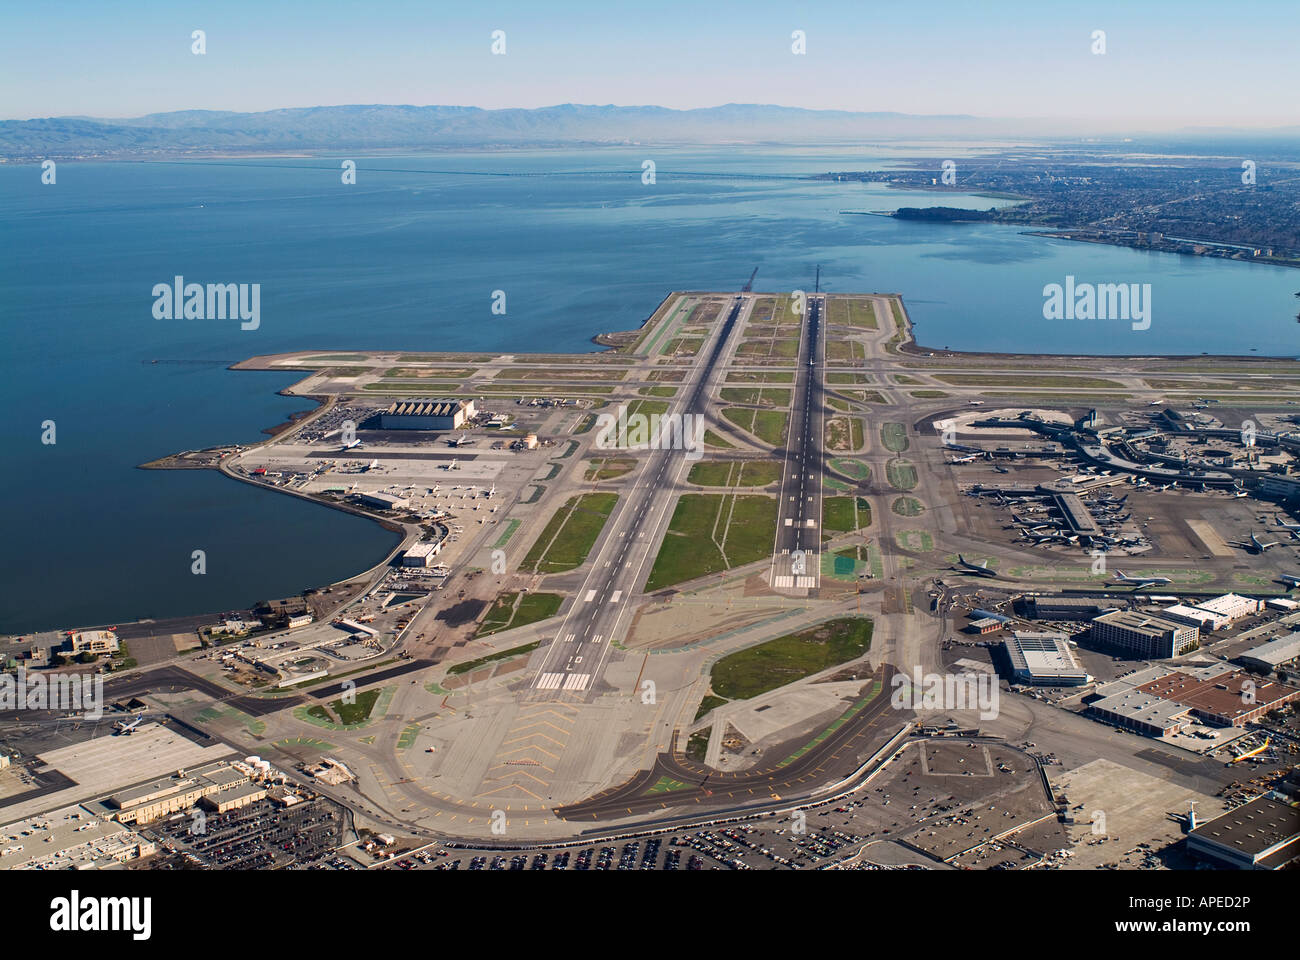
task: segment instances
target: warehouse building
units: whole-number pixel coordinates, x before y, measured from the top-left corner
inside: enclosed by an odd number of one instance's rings
[[[1220,727],[1241,727],[1300,697],[1300,688],[1258,679],[1241,670],[1233,670],[1225,673],[1189,672],[1177,671],[1138,686],[1136,690],[1183,705],[1199,720]]]
[[[1212,632],[1231,625],[1231,618],[1199,607],[1177,604],[1160,610],[1160,617],[1182,624],[1194,626],[1203,632]]]
[[[1165,736],[1180,732],[1190,723],[1189,710],[1183,705],[1143,691],[1138,687],[1096,701],[1088,707],[1088,713],[1097,720],[1152,737]]]
[[[121,791],[102,802],[105,812],[120,823],[146,823],[167,815],[192,808],[201,800],[249,783],[250,776],[225,763],[216,763],[189,773],[183,770],[173,775]]]
[[[1300,810],[1266,796],[1261,796],[1194,829],[1188,834],[1187,849],[1192,855],[1232,868],[1250,870],[1277,870],[1300,858]]]
[[[1091,678],[1079,665],[1072,652],[1065,634],[1055,633],[1015,632],[1012,638],[1003,642],[1016,682],[1050,686],[1076,686],[1087,682]]]
[[[1134,611],[1117,611],[1094,618],[1091,637],[1096,644],[1112,648],[1134,658],[1146,659],[1176,657],[1195,649],[1199,644],[1199,631],[1197,627]]]
[[[433,565],[437,556],[441,552],[443,540],[433,542],[421,542],[414,545],[403,554],[402,565],[406,567],[427,567]]]
[[[1195,605],[1198,609],[1208,611],[1215,614],[1226,617],[1231,621],[1235,621],[1244,617],[1257,614],[1263,610],[1265,604],[1260,600],[1230,593]]]
[[[1116,608],[1112,606],[1107,606],[1092,598],[1080,597],[1030,597],[1025,605],[1026,615],[1031,619],[1061,621],[1089,621]]]
[[[356,493],[353,498],[362,505],[381,510],[403,510],[409,507],[409,499],[383,493]]]
[[[417,399],[396,401],[380,414],[380,425],[382,429],[449,430],[458,429],[475,416],[476,410],[472,400],[442,398],[444,399]]]
[[[1249,669],[1267,673],[1300,657],[1300,633],[1292,633],[1250,649],[1236,658],[1238,663]]]

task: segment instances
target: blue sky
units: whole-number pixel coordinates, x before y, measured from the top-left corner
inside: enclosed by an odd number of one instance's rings
[[[122,117],[190,108],[242,110],[352,103],[460,104],[487,107],[533,107],[565,102],[661,105],[682,108],[748,101],[817,108],[1084,120],[1097,130],[1174,128],[1189,125],[1273,126],[1300,123],[1300,21],[1295,0],[1144,2],[902,2],[734,3],[559,0],[519,3],[378,0],[374,2],[127,2],[10,3],[0,31],[0,119],[66,115]],[[207,55],[192,55],[190,34],[195,28],[207,31]],[[506,31],[507,56],[492,56],[490,34]],[[807,55],[791,54],[791,32],[806,31]],[[1093,30],[1106,30],[1107,54],[1091,53]]]

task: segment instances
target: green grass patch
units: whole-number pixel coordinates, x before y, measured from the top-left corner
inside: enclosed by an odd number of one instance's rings
[[[542,573],[562,572],[574,569],[583,563],[617,502],[617,493],[593,493],[573,497],[555,513],[521,564],[521,569]]]
[[[342,725],[351,726],[365,722],[369,717],[382,692],[382,688],[374,688],[356,694],[353,703],[348,703],[341,699],[333,701],[330,704]]]
[[[881,442],[889,452],[902,453],[910,447],[910,441],[906,434],[906,429],[903,424],[894,422],[885,422],[880,429]]]
[[[924,511],[924,507],[920,501],[912,497],[900,496],[894,500],[891,506],[891,511],[900,516],[907,517],[913,517],[918,516]]]
[[[471,672],[487,664],[525,654],[529,654],[540,646],[541,640],[518,646],[454,665],[448,671],[448,675],[457,675]]]
[[[908,460],[901,458],[896,458],[888,462],[886,469],[888,481],[895,489],[905,491],[913,489],[917,486],[919,479],[915,466]]]
[[[852,459],[840,458],[830,460],[830,466],[837,472],[852,479],[864,482],[868,480],[871,474],[869,465],[861,461]]]
[[[904,549],[916,552],[928,552],[934,549],[932,536],[928,532],[919,530],[908,530],[898,532],[895,538],[898,545]]]
[[[721,436],[710,430],[706,430],[704,437],[704,441],[707,446],[719,449],[734,449],[734,445]]]
[[[687,477],[688,482],[702,486],[748,487],[769,485],[781,480],[782,464],[773,460],[759,461],[702,461],[693,465]]]
[[[551,593],[528,593],[508,592],[499,596],[484,618],[474,636],[477,639],[540,621],[555,615],[563,601],[563,595]]]
[[[685,753],[688,759],[698,762],[703,762],[707,754],[707,750],[712,728],[710,727],[695,733],[690,736],[686,744]]]
[[[831,450],[850,451],[861,449],[864,441],[864,429],[862,420],[857,417],[834,416],[828,419],[825,428],[827,448]]]
[[[694,719],[697,721],[702,718],[714,709],[726,703],[731,702],[726,698],[710,693],[703,698],[700,704]]]
[[[770,554],[776,530],[777,504],[771,497],[748,495],[684,494],[679,499],[646,585],[646,591],[657,590],[667,586],[753,562]]]
[[[509,520],[500,536],[493,544],[493,549],[500,549],[504,547],[519,527],[522,521],[518,519]]]
[[[786,411],[770,410],[761,410],[733,407],[724,407],[721,412],[728,421],[773,446],[780,446],[784,444],[788,418]]]
[[[612,479],[625,475],[635,468],[637,461],[633,459],[611,458],[599,458],[590,460],[590,466],[584,474],[584,478],[589,481],[598,481]]]
[[[828,531],[837,532],[849,532],[859,528],[856,510],[855,498],[851,496],[826,497],[823,501],[823,528]]]
[[[728,655],[716,662],[711,671],[711,685],[716,694],[731,699],[749,699],[840,664],[859,658],[869,650],[874,622],[867,618],[848,617],[833,620],[801,632],[784,636]]]

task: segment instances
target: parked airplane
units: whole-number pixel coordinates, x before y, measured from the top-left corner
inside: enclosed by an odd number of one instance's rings
[[[345,451],[362,445],[364,441],[359,439],[355,439],[342,444],[340,451]]]
[[[461,434],[455,437],[448,438],[447,442],[449,446],[456,447],[471,443],[473,442],[473,438],[465,434]]]
[[[133,720],[128,723],[124,721],[120,721],[115,724],[114,735],[119,735],[128,736],[133,733],[140,723],[143,721],[144,715],[140,714]]]
[[[1273,547],[1280,545],[1280,542],[1272,542],[1266,543],[1260,540],[1255,533],[1252,532],[1248,541],[1229,541],[1229,545],[1247,550],[1248,552],[1261,554]]]
[[[959,554],[958,559],[960,566],[967,571],[980,576],[989,577],[996,577],[999,575],[987,566],[987,564],[978,564],[966,561],[963,555]]]
[[[1277,527],[1288,530],[1293,533],[1300,532],[1300,524],[1285,523],[1280,517],[1276,517],[1276,523]]]
[[[1173,581],[1169,578],[1155,576],[1141,577],[1143,576],[1133,577],[1127,576],[1121,570],[1116,570],[1114,577],[1115,582],[1132,585],[1139,589],[1147,586],[1168,584]]]
[[[953,459],[947,462],[950,464],[963,464],[970,463],[978,459],[978,454],[971,454],[969,455]]]

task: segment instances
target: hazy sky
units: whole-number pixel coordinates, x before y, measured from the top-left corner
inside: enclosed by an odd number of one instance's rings
[[[0,119],[77,115],[121,117],[192,108],[238,110],[354,103],[454,104],[487,107],[532,107],[567,102],[699,107],[736,102],[857,110],[1085,120],[1099,129],[1177,127],[1187,125],[1289,125],[1300,121],[1300,0],[1137,2],[952,2],[948,0],[752,3],[557,0],[504,3],[378,0],[368,3],[263,0],[96,2],[9,3],[0,30]],[[191,31],[206,30],[207,55],[191,54]],[[491,32],[506,32],[506,56],[491,55]],[[806,32],[806,55],[791,53],[793,30]],[[1106,54],[1092,53],[1094,30],[1106,31]]]

